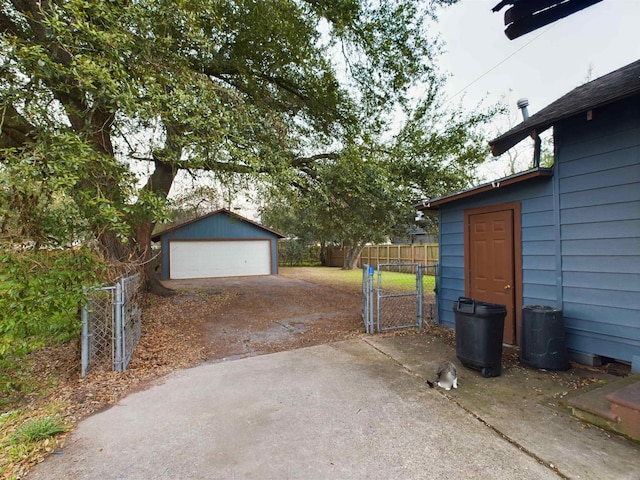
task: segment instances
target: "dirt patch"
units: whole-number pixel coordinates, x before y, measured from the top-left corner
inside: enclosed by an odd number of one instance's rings
[[[35,353],[28,364],[28,374],[38,386],[37,393],[24,396],[21,403],[36,408],[53,400],[69,403],[66,414],[72,423],[83,417],[117,401],[134,389],[142,388],[151,380],[157,379],[174,370],[191,367],[203,362],[258,355],[331,342],[354,337],[363,331],[360,314],[361,298],[357,286],[330,286],[305,280],[303,275],[308,269],[288,269],[288,275],[181,281],[171,281],[166,283],[179,294],[166,298],[148,295],[143,311],[142,335],[128,369],[121,374],[98,368],[81,379],[79,342],[47,348]]]
[[[182,315],[186,327],[195,335],[194,339],[205,352],[207,360],[214,360],[257,355],[321,344],[353,337],[363,330],[361,320],[361,297],[358,289],[343,287],[335,288],[301,279],[281,276],[272,276],[210,279],[181,281],[175,280],[166,282],[167,286],[180,292],[178,298],[161,301],[165,305],[149,308],[148,315],[162,315],[162,310],[170,305],[189,304],[191,308],[187,319]]]

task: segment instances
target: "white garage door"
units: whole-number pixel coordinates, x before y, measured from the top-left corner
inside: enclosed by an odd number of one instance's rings
[[[270,240],[249,240],[245,241],[227,240],[223,241],[170,241],[170,279],[183,279],[234,276],[269,275],[271,270]]]

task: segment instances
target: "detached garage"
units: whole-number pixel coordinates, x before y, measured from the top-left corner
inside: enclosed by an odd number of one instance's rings
[[[181,279],[265,275],[278,274],[277,241],[283,235],[225,209],[220,209],[209,214],[166,230],[154,236],[152,240],[156,242],[160,241],[162,249],[162,279]]]

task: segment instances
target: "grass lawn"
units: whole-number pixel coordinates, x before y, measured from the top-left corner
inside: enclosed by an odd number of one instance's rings
[[[285,277],[296,278],[307,280],[311,282],[329,285],[338,285],[345,287],[361,290],[363,273],[361,269],[349,270],[343,270],[338,267],[323,267],[279,267],[279,274]],[[406,290],[415,288],[415,275],[402,273],[390,272],[383,272],[383,287],[395,290]],[[423,291],[425,294],[432,293],[435,287],[435,277],[430,275],[423,275]],[[374,274],[374,281],[377,285],[378,270]]]

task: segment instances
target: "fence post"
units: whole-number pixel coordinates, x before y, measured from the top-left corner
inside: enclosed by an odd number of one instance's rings
[[[123,322],[123,286],[121,281],[116,283],[115,308],[115,330],[114,334],[115,346],[115,357],[113,363],[113,369],[118,372],[122,372],[123,358],[122,338]]]
[[[417,300],[416,304],[417,316],[417,324],[420,329],[424,328],[423,327],[423,277],[423,268],[421,264],[417,264],[416,269],[416,280]]]
[[[374,278],[375,270],[371,265],[368,270],[369,298],[369,302],[371,306],[369,313],[369,330],[371,334],[375,334],[375,325],[374,321],[376,317],[376,310],[374,310]]]
[[[81,338],[81,376],[85,377],[88,369],[89,361],[89,341],[88,314],[87,295],[88,293],[86,287],[83,287],[83,302],[81,312],[82,329]]]

